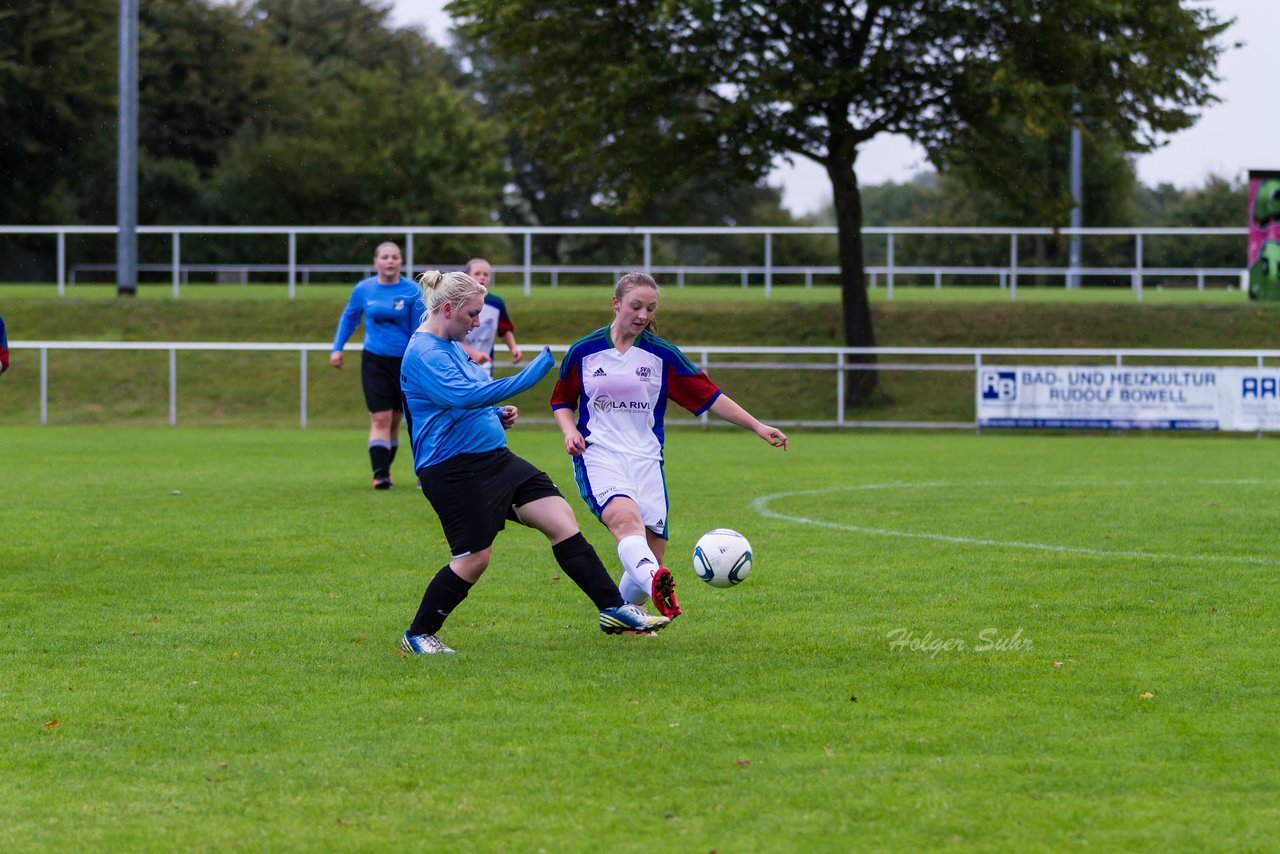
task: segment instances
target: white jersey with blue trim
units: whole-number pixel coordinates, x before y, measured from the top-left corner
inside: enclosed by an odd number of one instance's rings
[[[552,399],[553,408],[577,408],[577,427],[587,443],[632,456],[657,460],[663,459],[664,421],[668,398],[696,414],[706,410],[721,393],[717,387],[674,346],[646,331],[624,353],[613,347],[608,326],[576,342],[566,355]]]

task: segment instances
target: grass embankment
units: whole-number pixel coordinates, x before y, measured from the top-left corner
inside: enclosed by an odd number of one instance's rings
[[[1040,302],[1036,290],[1020,289],[1021,302],[971,302],[923,298],[873,304],[877,340],[881,346],[992,347],[1267,348],[1278,347],[1276,308],[1246,303],[1164,303]],[[349,289],[312,286],[301,300],[265,299],[255,288],[221,290],[231,298],[209,299],[210,290],[188,289],[199,298],[131,300],[0,296],[11,340],[322,342],[329,340]],[[659,333],[687,349],[700,345],[834,346],[842,343],[840,310],[834,288],[778,289],[774,300],[764,301],[759,288],[666,288]],[[192,353],[178,355],[178,422],[185,425],[288,426],[298,424],[299,358],[295,353]],[[168,361],[164,352],[49,352],[49,420],[53,423],[166,423],[168,408]],[[709,372],[729,393],[767,420],[834,418],[835,378],[830,370],[778,371],[727,368],[719,356]],[[515,284],[499,289],[507,301],[522,345],[565,344],[610,320],[608,288],[542,289],[526,299]],[[972,419],[972,375],[966,371],[885,371],[882,384],[889,397],[857,413],[858,420],[965,421]],[[358,427],[364,419],[356,359],[342,372],[329,370],[324,352],[308,355],[308,416],[311,426]],[[39,417],[38,355],[32,350],[15,350],[14,369],[0,388],[0,423],[34,423]],[[520,401],[528,416],[544,416],[548,380]]]

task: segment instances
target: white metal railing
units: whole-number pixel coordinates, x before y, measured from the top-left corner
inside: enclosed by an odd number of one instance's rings
[[[1229,289],[1237,284],[1242,292],[1248,288],[1247,271],[1230,268],[1115,268],[912,266],[866,266],[870,287],[875,290],[884,276],[887,300],[894,300],[896,277],[912,276],[931,280],[935,289],[943,288],[944,278],[956,279],[979,277],[994,280],[1001,290],[1008,289],[1010,301],[1016,301],[1019,275],[1042,275],[1060,277],[1067,283],[1072,277],[1091,276],[1128,278],[1136,299],[1142,301],[1143,279],[1162,277],[1195,279],[1197,290],[1204,291],[1207,279],[1227,280]],[[767,283],[767,291],[782,277],[793,277],[812,289],[816,277],[831,279],[839,276],[840,268],[828,266],[778,266],[771,268],[751,266],[676,266],[652,265],[648,271],[655,275],[673,277],[675,287],[684,287],[688,276],[738,276],[742,288],[749,287],[753,276]],[[288,273],[289,267],[278,264],[182,264],[179,269],[181,284],[187,285],[191,273],[237,274],[240,284],[248,284],[250,273]],[[562,274],[608,274],[613,282],[628,268],[602,265],[531,265],[532,274],[548,275],[551,288],[557,288]],[[375,269],[367,265],[300,264],[295,268],[304,287],[310,284],[313,273],[345,273],[360,277],[375,275]],[[114,272],[115,264],[85,263],[71,267],[69,284],[73,286],[82,272]],[[169,264],[138,264],[138,272],[164,272],[173,269]],[[526,268],[512,265],[493,265],[495,273],[522,272]],[[427,265],[433,269],[461,269],[461,265]]]
[[[1144,236],[1233,236],[1246,238],[1247,228],[1123,228],[889,227],[866,227],[862,235],[884,235],[886,264],[867,268],[876,276],[884,274],[891,298],[897,275],[934,275],[940,288],[942,275],[997,275],[1009,284],[1010,299],[1016,299],[1018,275],[1062,275],[1069,287],[1078,275],[1121,275],[1130,277],[1136,300],[1141,301],[1144,278],[1159,275],[1195,275],[1201,289],[1206,275],[1238,279],[1243,290],[1247,287],[1246,272],[1238,268],[1149,268],[1144,265]],[[285,262],[276,265],[287,277],[290,298],[295,296],[300,266],[297,257],[298,235],[354,235],[403,236],[406,273],[415,271],[414,236],[453,235],[522,237],[523,262],[498,269],[522,274],[525,295],[530,296],[534,272],[552,272],[554,284],[558,271],[599,272],[639,268],[648,271],[690,271],[690,267],[655,267],[651,245],[654,237],[669,236],[751,235],[762,238],[762,264],[699,269],[703,271],[738,272],[746,284],[747,271],[762,277],[765,297],[770,297],[775,275],[793,272],[812,274],[836,267],[786,268],[773,265],[773,238],[782,235],[836,235],[835,227],[648,227],[591,227],[441,226],[419,227],[393,226],[191,226],[161,225],[137,227],[140,235],[168,236],[171,246],[171,263],[160,267],[171,271],[173,296],[179,297],[182,281],[181,239],[183,235],[277,235],[286,239]],[[1019,237],[1072,235],[1134,238],[1134,263],[1132,267],[1106,268],[1041,268],[1018,263]],[[1008,264],[996,267],[974,268],[936,266],[908,267],[894,265],[895,237],[915,235],[952,236],[1009,236]],[[582,235],[586,234],[642,237],[644,255],[628,264],[598,267],[551,267],[533,264],[532,237],[539,235]],[[66,235],[115,235],[116,226],[0,226],[0,235],[52,235],[56,242],[58,295],[64,295],[67,280]],[[246,265],[231,265],[231,269],[242,269]]]
[[[770,423],[782,426],[852,428],[977,428],[977,421],[967,422],[858,421],[845,418],[846,382],[849,370],[977,372],[984,367],[993,367],[992,359],[1081,357],[1113,360],[1118,367],[1131,358],[1159,358],[1180,361],[1210,359],[1252,360],[1261,369],[1266,359],[1280,359],[1280,349],[1168,349],[1074,348],[786,347],[682,346],[682,350],[704,369],[760,369],[790,371],[831,371],[835,373],[835,418],[817,420],[790,420],[770,418]],[[307,428],[307,352],[330,352],[330,343],[11,341],[10,350],[37,350],[39,354],[40,423],[48,424],[48,352],[54,350],[162,351],[168,354],[169,378],[169,425],[177,424],[177,352],[185,351],[299,352],[299,427]],[[948,358],[962,361],[936,362],[884,361],[888,357]],[[711,361],[711,356],[762,356],[764,361]],[[781,362],[767,358],[784,356],[811,357],[809,362]],[[705,412],[697,420],[705,430],[712,423]],[[568,345],[550,345],[553,352],[564,353]],[[550,419],[523,419],[528,423],[555,423]],[[362,345],[352,344],[347,350],[362,351]]]

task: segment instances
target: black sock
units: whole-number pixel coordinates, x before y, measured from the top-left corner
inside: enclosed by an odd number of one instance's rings
[[[389,457],[387,464],[388,471],[394,462],[399,445],[398,440],[391,440]]]
[[[473,584],[464,580],[454,573],[450,566],[445,565],[427,585],[421,604],[409,630],[410,635],[434,634],[438,632],[449,615],[467,596]]]
[[[384,440],[371,440],[368,449],[374,477],[389,476],[390,461],[391,453],[388,443]]]
[[[552,546],[553,554],[567,577],[574,581],[593,602],[599,610],[621,606],[624,602],[617,586],[609,575],[595,550],[579,531],[572,536]]]

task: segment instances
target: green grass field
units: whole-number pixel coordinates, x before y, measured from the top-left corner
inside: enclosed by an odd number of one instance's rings
[[[673,431],[667,442],[673,565],[686,615],[654,639],[603,636],[589,602],[558,572],[540,535],[516,528],[501,535],[490,571],[443,631],[457,656],[407,659],[396,648],[428,577],[447,557],[438,524],[401,461],[389,494],[368,489],[363,431],[4,426],[0,431],[0,625],[0,850],[296,850],[844,852],[854,850],[1268,850],[1280,833],[1272,747],[1280,679],[1275,614],[1280,446],[1272,439],[1161,436],[875,435],[794,434],[786,455],[741,432]],[[695,579],[687,557],[698,534],[717,525],[740,529],[755,544],[755,570],[740,588],[715,591]],[[512,433],[512,446],[573,489],[558,433],[524,426]],[[590,540],[617,566],[606,532],[569,495]]]

